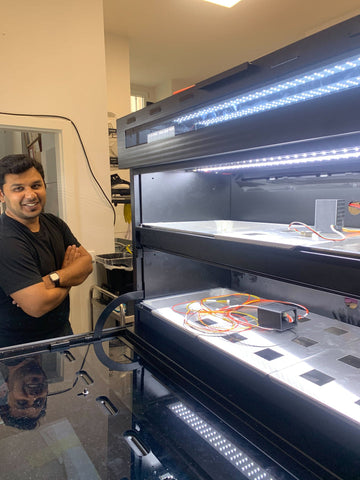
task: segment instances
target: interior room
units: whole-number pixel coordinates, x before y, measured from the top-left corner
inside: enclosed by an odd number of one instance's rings
[[[5,179],[28,171],[6,173],[0,190],[2,219],[18,220],[36,235],[53,215],[67,225],[60,263],[43,273],[39,266],[40,289],[52,291],[54,310],[69,300],[68,315],[73,332],[0,344],[0,441],[5,479],[28,478],[152,480],[293,479],[357,480],[360,469],[360,320],[358,268],[360,257],[360,127],[358,118],[360,74],[360,6],[358,0],[241,0],[237,2],[208,0],[83,0],[55,2],[2,0],[1,4],[0,157],[19,154],[35,160],[30,171],[39,178],[38,162],[44,170],[45,207],[35,206],[42,193],[31,192],[31,201],[20,200],[21,216],[10,202],[16,190],[8,190]],[[4,253],[1,260],[0,302],[21,318],[33,319],[33,323],[21,323],[21,338],[41,324],[32,282],[6,294],[11,275]],[[14,185],[38,190],[39,179],[28,185],[17,179]],[[27,261],[13,261],[30,276]],[[1,241],[11,243],[1,223]],[[13,454],[23,450],[23,459],[17,462]]]
[[[114,212],[108,200],[111,196],[111,175],[118,173],[115,165],[109,165],[109,147],[114,148],[114,141],[109,136],[108,128],[116,128],[115,120],[129,113],[131,108],[131,92],[149,102],[156,102],[183,88],[263,55],[357,14],[358,6],[356,1],[332,2],[295,2],[256,0],[243,0],[233,8],[226,8],[201,0],[183,0],[179,2],[132,2],[107,0],[88,2],[84,5],[80,2],[59,5],[39,2],[24,2],[19,10],[9,1],[2,2],[1,11],[4,26],[2,36],[2,63],[5,67],[1,80],[2,130],[14,129],[57,132],[60,137],[58,158],[63,176],[64,188],[58,199],[63,204],[63,216],[93,256],[114,252],[114,238],[129,236],[128,225],[124,220],[122,204],[117,205]],[[77,334],[91,328],[89,307],[84,302],[90,287],[97,282],[94,272],[85,283],[72,291],[72,323]],[[31,67],[24,83],[24,63],[18,60],[29,55],[24,51],[31,52]],[[90,170],[71,121],[75,122],[89,158]],[[30,30],[32,35],[26,37],[27,49],[24,50],[24,34]],[[127,170],[120,172],[120,178],[129,179]],[[92,224],[85,220],[90,209]],[[105,194],[99,188],[94,178],[98,181]],[[188,25],[184,36],[183,24]]]

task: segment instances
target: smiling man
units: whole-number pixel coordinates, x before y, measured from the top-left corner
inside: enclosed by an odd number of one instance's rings
[[[51,214],[43,212],[46,201],[46,189],[42,164],[24,154],[6,156],[0,160],[0,201],[5,204],[5,212],[0,217],[0,347],[57,337],[72,334],[72,330],[69,322],[69,291],[71,287],[81,284],[92,271],[92,260],[90,255],[74,236],[65,222]]]
[[[47,402],[48,390],[48,384],[46,375],[41,365],[41,355],[23,358],[15,358],[0,362],[0,415],[5,425],[16,427],[20,429],[34,429],[38,424],[39,419],[45,415]],[[53,355],[52,353],[42,355]]]

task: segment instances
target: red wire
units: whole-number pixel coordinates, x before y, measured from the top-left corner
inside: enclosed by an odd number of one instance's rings
[[[360,202],[351,202],[347,205],[350,207],[351,207],[355,208],[360,209]]]

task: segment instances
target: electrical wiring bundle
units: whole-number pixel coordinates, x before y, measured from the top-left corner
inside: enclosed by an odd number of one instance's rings
[[[268,330],[278,330],[275,328],[268,328],[259,324],[257,311],[265,305],[280,304],[293,307],[300,310],[299,319],[306,317],[310,311],[306,307],[292,302],[268,299],[263,299],[247,293],[235,293],[224,295],[204,298],[190,302],[179,303],[172,306],[172,310],[177,313],[183,315],[185,324],[183,325],[207,335],[216,335],[221,336],[231,333],[253,329]],[[289,323],[290,327],[297,322],[295,317],[287,313],[285,308],[283,316],[283,320]]]

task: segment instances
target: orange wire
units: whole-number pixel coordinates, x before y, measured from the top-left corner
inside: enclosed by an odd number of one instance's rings
[[[196,300],[189,302],[182,302],[172,306],[172,310],[184,316],[184,324],[203,333],[212,333],[216,334],[227,333],[239,327],[242,327],[241,331],[257,328],[264,330],[272,330],[250,322],[245,313],[238,311],[244,308],[259,308],[256,304],[267,303],[281,303],[287,305],[291,305],[304,310],[304,314],[297,318],[304,318],[309,314],[309,310],[302,305],[292,302],[270,299],[262,299],[247,293],[235,293],[233,294],[227,294],[218,296],[206,297],[200,300]],[[205,305],[207,301],[212,300],[221,301],[221,299],[233,297],[243,297],[247,297],[245,301],[238,305],[225,305],[220,308],[213,309]],[[217,317],[231,324],[228,328],[209,325],[204,321],[203,315],[209,315]],[[193,303],[199,304],[202,308],[195,310],[190,309]],[[192,316],[195,316],[197,321],[200,325],[198,326],[194,324],[194,320],[190,320]],[[289,323],[293,323],[294,319],[286,313]],[[185,311],[179,311],[177,307],[186,305]]]

